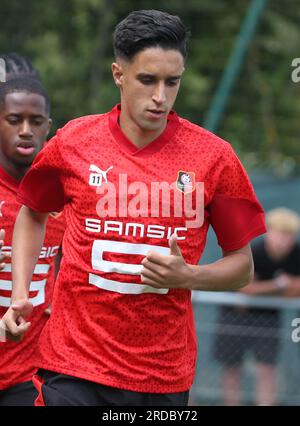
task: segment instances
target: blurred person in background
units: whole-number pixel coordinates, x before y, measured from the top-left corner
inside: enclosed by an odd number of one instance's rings
[[[12,233],[15,220],[20,208],[16,198],[20,181],[45,143],[51,125],[50,112],[50,103],[48,95],[39,78],[39,74],[28,59],[14,53],[10,53],[0,56],[6,63],[6,81],[0,84],[0,218],[2,247],[0,271],[0,321],[10,304],[12,293],[11,260]],[[37,344],[40,333],[49,317],[48,310],[51,298],[54,279],[55,259],[60,246],[64,230],[64,222],[59,218],[52,215],[49,219],[43,247],[33,275],[29,296],[34,307],[30,320],[32,325],[30,333],[20,342],[7,340],[11,337],[3,325],[0,325],[0,406],[32,406],[37,395],[31,380],[32,376],[35,371],[35,359]]]
[[[219,325],[214,348],[214,354],[216,358],[224,367],[222,382],[223,392],[223,398],[225,405],[241,405],[241,373],[243,361],[248,350],[252,351],[256,361],[256,405],[276,405],[277,401],[277,371],[276,366],[279,349],[280,313],[278,309],[270,308],[249,308],[242,306],[236,307],[223,307],[220,314]],[[252,244],[252,248],[255,272],[254,280],[245,287],[239,290],[241,293],[253,296],[300,296],[300,246],[296,239],[300,228],[300,219],[297,213],[286,208],[277,208],[268,212],[266,216],[268,230],[265,236]]]

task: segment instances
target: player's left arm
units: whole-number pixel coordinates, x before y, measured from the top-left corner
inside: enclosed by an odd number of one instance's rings
[[[253,278],[254,269],[251,249],[249,244],[237,250],[231,251],[223,251],[223,257],[219,260],[211,264],[203,265],[195,265],[187,264],[184,259],[179,248],[176,235],[172,235],[169,241],[170,249],[170,255],[165,256],[155,252],[149,252],[142,262],[143,267],[141,274],[141,279],[143,283],[157,288],[179,288],[188,290],[217,291],[236,290],[248,284]]]

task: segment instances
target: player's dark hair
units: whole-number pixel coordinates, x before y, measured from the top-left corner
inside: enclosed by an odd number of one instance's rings
[[[6,81],[20,77],[28,77],[40,80],[40,75],[36,68],[32,64],[30,60],[26,57],[25,57],[13,52],[14,53],[1,54],[0,59],[3,59],[5,63]]]
[[[50,112],[50,101],[49,96],[47,91],[40,81],[34,78],[28,77],[17,77],[17,78],[9,80],[4,83],[0,83],[0,109],[4,104],[6,95],[16,92],[21,92],[37,94],[42,96],[45,100],[46,109],[46,113],[49,114]]]
[[[48,93],[42,84],[40,78],[40,74],[29,59],[16,53],[13,52],[5,54],[1,54],[0,58],[4,60],[5,64],[6,79],[5,83],[0,84],[0,105],[4,104],[6,95],[13,92],[23,92],[40,94],[46,100],[46,112],[50,114],[50,101]]]
[[[141,10],[132,12],[116,26],[113,36],[113,42],[115,57],[119,57],[128,61],[132,60],[135,54],[147,48],[154,47],[160,47],[164,49],[173,49],[179,51],[185,60],[187,53],[187,44],[190,33],[185,27],[179,17],[157,10]]]

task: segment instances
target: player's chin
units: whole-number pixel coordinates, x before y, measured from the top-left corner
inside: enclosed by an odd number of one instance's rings
[[[36,153],[33,153],[33,154],[29,156],[25,156],[19,155],[14,156],[13,161],[17,166],[22,168],[25,167],[30,167],[34,160],[36,155]]]
[[[144,120],[143,123],[141,123],[140,127],[147,131],[153,131],[161,129],[164,125],[165,124],[165,120],[160,119],[155,122],[148,120]]]

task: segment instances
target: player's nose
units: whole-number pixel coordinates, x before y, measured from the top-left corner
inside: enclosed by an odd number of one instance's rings
[[[23,138],[32,138],[33,136],[33,131],[31,126],[29,122],[30,121],[24,120],[21,125],[19,131],[19,136]]]
[[[155,90],[152,98],[155,103],[159,104],[163,104],[166,100],[166,95],[165,86],[164,82],[159,82],[155,88]]]

